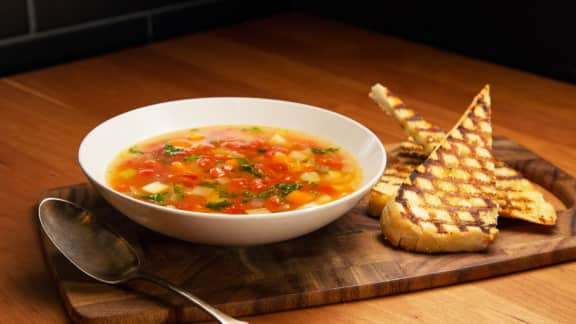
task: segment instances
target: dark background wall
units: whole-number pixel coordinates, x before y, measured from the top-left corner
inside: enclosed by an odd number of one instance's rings
[[[370,29],[521,69],[553,78],[576,83],[576,4],[553,1],[515,4],[502,1],[464,2],[446,5],[436,2],[394,1],[390,2],[361,0],[349,1],[301,0],[117,0],[113,1],[91,0],[2,0],[0,7],[0,76],[44,66],[197,31],[291,10],[302,11],[342,21]]]

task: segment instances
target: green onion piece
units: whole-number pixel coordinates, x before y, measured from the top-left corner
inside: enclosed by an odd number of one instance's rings
[[[335,152],[339,150],[339,148],[332,147],[324,148],[321,149],[321,148],[312,147],[311,150],[312,153],[317,154],[324,154],[332,152]]]
[[[178,148],[174,146],[171,144],[165,144],[164,147],[164,155],[171,156],[177,155],[182,153],[185,151],[181,148]]]
[[[224,208],[232,205],[232,203],[225,199],[217,202],[210,202],[206,204],[206,208],[212,209],[215,210],[220,210]]]

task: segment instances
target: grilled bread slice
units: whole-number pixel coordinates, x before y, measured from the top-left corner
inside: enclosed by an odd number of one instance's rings
[[[553,206],[545,200],[541,192],[538,191],[531,182],[526,179],[517,171],[507,166],[502,162],[496,162],[495,174],[496,176],[496,195],[500,210],[500,215],[508,217],[545,225],[555,225],[557,220],[557,215]]]
[[[507,166],[504,162],[496,161],[496,189],[498,197],[500,217],[513,218],[544,225],[555,225],[557,216],[553,206],[545,200],[541,192],[539,192],[531,182],[524,178],[521,174]],[[405,142],[402,146],[414,152],[425,152],[437,146],[445,135],[444,130],[426,121],[416,112],[406,107],[400,98],[395,95],[388,89],[380,84],[375,84],[369,96],[390,115],[394,116],[405,129],[416,143]],[[417,148],[416,144],[422,145]]]
[[[443,252],[477,251],[486,249],[498,233],[497,225],[498,207],[495,198],[494,162],[491,149],[492,139],[491,116],[489,89],[487,85],[474,100],[457,124],[423,164],[419,165],[403,182],[396,194],[386,205],[381,216],[381,228],[384,235],[392,244],[409,250],[432,253]]]
[[[380,84],[377,84],[373,86],[369,95],[380,107],[380,108],[400,122],[407,135],[414,137],[417,143],[423,145],[426,155],[432,152],[435,148],[446,136],[445,132],[440,128],[433,125],[421,117],[418,113],[411,109],[407,108],[403,101],[388,89]]]
[[[384,173],[377,184],[371,189],[368,207],[368,214],[373,217],[379,218],[385,206],[392,197],[395,196],[402,182],[424,161],[423,159],[406,156],[402,156],[402,153],[398,153],[396,157],[391,157],[391,160]]]

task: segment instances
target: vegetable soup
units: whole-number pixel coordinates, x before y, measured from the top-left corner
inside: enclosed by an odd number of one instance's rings
[[[243,214],[280,212],[324,204],[352,193],[360,186],[362,175],[359,165],[350,154],[343,151],[339,146],[297,131],[261,126],[211,126],[185,130],[156,137],[133,146],[120,153],[108,169],[108,183],[113,189],[138,199],[168,207],[191,211],[234,214]]]

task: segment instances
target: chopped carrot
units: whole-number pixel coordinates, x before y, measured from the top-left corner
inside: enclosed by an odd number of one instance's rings
[[[182,173],[187,170],[186,169],[182,162],[176,161],[175,161],[171,163],[171,167],[173,171],[173,172],[178,173]]]
[[[229,159],[225,161],[224,164],[230,166],[235,169],[238,168],[239,163],[238,163],[237,159]]]
[[[201,134],[190,134],[188,137],[188,139],[193,140],[193,141],[200,140],[205,138],[205,136]]]
[[[295,190],[291,192],[285,197],[286,201],[292,205],[297,206],[299,206],[307,203],[313,200],[314,200],[315,196],[311,193],[305,191],[299,190]]]
[[[192,143],[186,140],[180,139],[170,140],[169,144],[173,145],[175,147],[187,147],[191,146]]]

